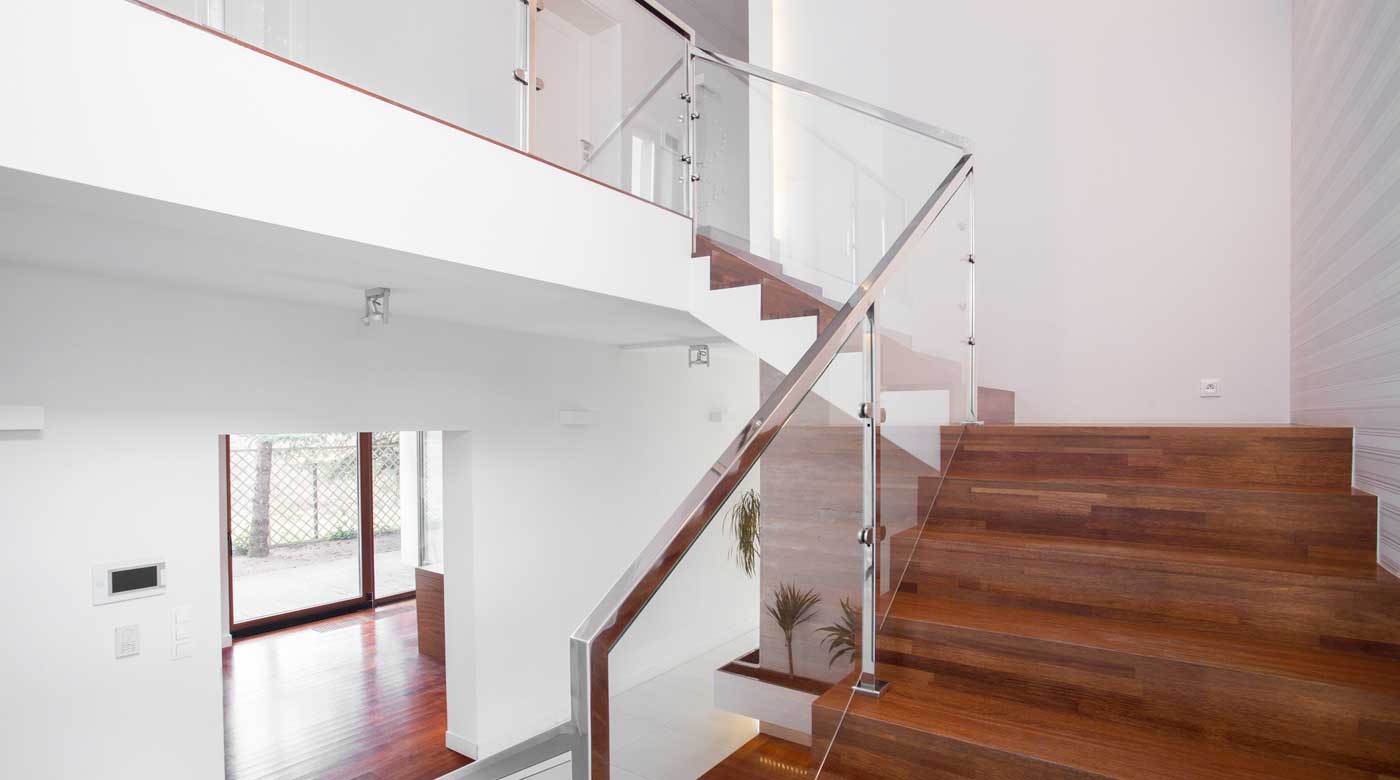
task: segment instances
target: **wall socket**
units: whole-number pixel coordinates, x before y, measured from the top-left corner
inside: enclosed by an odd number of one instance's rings
[[[1216,398],[1221,397],[1221,380],[1218,378],[1204,378],[1200,380],[1200,397],[1205,398]]]

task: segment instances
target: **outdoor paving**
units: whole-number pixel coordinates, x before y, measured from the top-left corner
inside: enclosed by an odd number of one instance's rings
[[[243,555],[233,556],[233,602],[235,622],[302,609],[308,607],[357,597],[361,594],[358,552],[359,541],[352,539],[285,547],[274,547],[267,558],[253,558]],[[377,535],[375,543],[376,594],[388,595],[415,588],[414,567],[404,562],[399,549],[399,534]]]

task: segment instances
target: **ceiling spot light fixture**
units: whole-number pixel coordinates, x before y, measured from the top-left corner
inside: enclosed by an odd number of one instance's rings
[[[708,367],[710,364],[710,350],[709,345],[705,344],[689,345],[688,358],[688,363],[689,367],[701,366]]]
[[[389,305],[390,289],[381,287],[365,289],[365,304],[362,322],[366,327],[374,323],[387,324],[389,317]]]

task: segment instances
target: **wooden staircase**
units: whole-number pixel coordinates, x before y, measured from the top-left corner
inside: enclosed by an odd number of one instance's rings
[[[694,257],[709,259],[709,290],[730,289],[757,285],[760,289],[760,319],[778,320],[802,317],[816,317],[816,336],[834,319],[842,304],[824,297],[820,288],[810,283],[784,274],[780,264],[719,241],[704,234],[696,235]],[[885,330],[880,341],[881,354],[882,386],[887,391],[934,389],[951,390],[954,396],[963,383],[962,368],[957,362],[918,351],[909,345],[909,337]],[[1011,423],[1014,419],[1014,392],[1002,389],[979,387],[979,400],[985,421]],[[859,345],[854,340],[843,347],[843,351],[859,351]]]
[[[1307,778],[1318,780],[1393,780],[1400,776],[1400,581],[1375,565],[1376,499],[1350,488],[1351,432],[1347,428],[1045,427],[968,427],[923,533],[893,536],[893,557],[912,561],[879,635],[879,675],[892,683],[882,698],[852,697],[846,684],[835,686],[814,703],[810,775],[825,754],[821,777],[994,780]],[[709,777],[774,777],[752,758],[767,751],[792,764],[793,745],[762,737]]]

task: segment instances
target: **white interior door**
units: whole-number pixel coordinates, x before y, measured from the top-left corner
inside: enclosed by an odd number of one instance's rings
[[[574,170],[578,169],[583,161],[583,140],[586,136],[588,102],[586,73],[588,69],[588,38],[583,32],[559,16],[546,9],[538,14],[538,25],[536,31],[536,70],[544,86],[536,95],[536,121],[534,129],[534,154]]]

